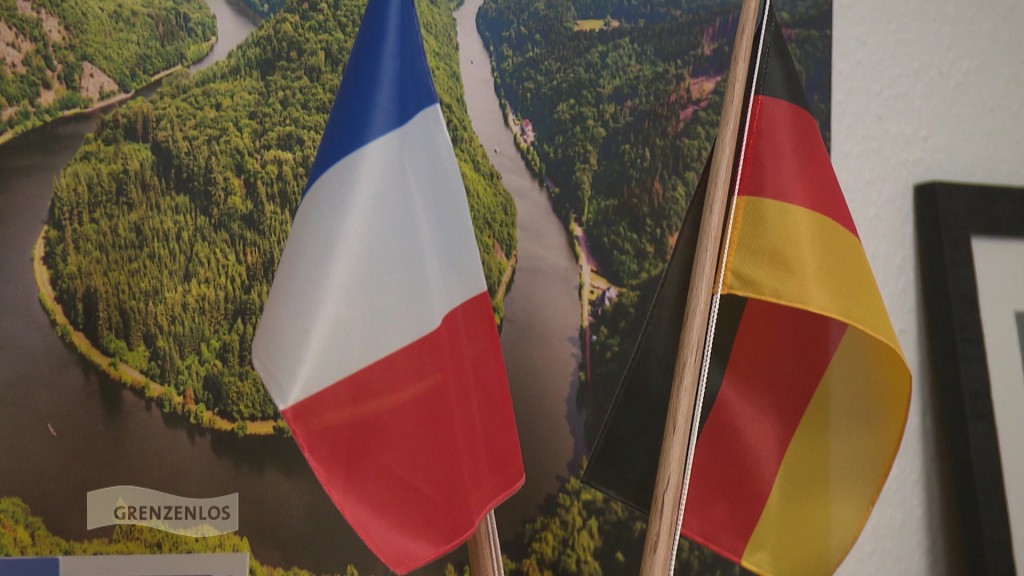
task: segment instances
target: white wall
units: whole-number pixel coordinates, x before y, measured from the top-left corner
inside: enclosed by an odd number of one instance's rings
[[[861,537],[839,571],[844,575],[937,575],[962,573],[948,473],[950,462],[939,441],[942,422],[927,360],[913,214],[913,184],[931,179],[1024,186],[1024,0],[834,0],[832,155],[835,167],[915,379],[910,413],[904,440],[888,482]]]

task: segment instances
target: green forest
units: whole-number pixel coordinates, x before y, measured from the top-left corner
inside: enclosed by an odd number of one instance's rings
[[[540,510],[541,514],[526,523],[522,540],[514,543],[503,542],[506,573],[518,576],[573,576],[632,575],[640,573],[640,564],[646,529],[646,518],[634,510],[581,483],[579,475],[567,479],[558,492],[547,497]],[[676,573],[689,576],[738,576],[749,573],[703,548],[681,539],[676,558]]]
[[[132,91],[149,82],[154,75],[179,65],[193,62],[206,53],[216,32],[216,23],[208,6],[201,0],[34,0],[27,2],[0,0],[0,46],[5,54],[0,60],[0,139],[9,134],[17,134],[68,111],[88,107],[100,99]]]
[[[478,21],[493,56],[500,93],[520,118],[529,118],[536,134],[536,167],[554,183],[556,207],[580,217],[604,273],[616,285],[635,286],[659,272],[669,253],[683,213],[716,131],[738,9],[738,2],[602,2],[594,0],[486,0]],[[823,115],[828,96],[828,33],[831,17],[827,3],[804,1],[792,8],[782,7],[781,17],[795,40],[799,62],[812,61],[801,70],[817,83],[811,96]],[[597,31],[575,31],[577,19],[614,18],[614,24]]]
[[[265,18],[280,10],[284,6],[285,0],[244,0],[245,4],[260,16]]]
[[[348,0],[308,0],[291,2],[264,23],[223,62],[191,76],[184,74],[169,78],[153,100],[135,99],[104,118],[56,183],[49,212],[45,263],[51,272],[58,299],[72,324],[112,357],[138,369],[153,380],[170,386],[187,401],[229,419],[257,420],[277,417],[275,408],[250,364],[251,340],[365,4]],[[501,317],[500,285],[516,249],[515,207],[471,129],[463,100],[451,6],[444,0],[422,0],[418,5],[428,59],[466,186],[487,282],[497,319]]]

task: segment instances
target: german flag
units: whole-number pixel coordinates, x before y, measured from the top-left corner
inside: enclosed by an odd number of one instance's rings
[[[860,534],[887,476],[901,442],[910,399],[910,375],[858,235],[772,8],[768,7],[754,52],[745,129],[742,137],[721,260],[713,333],[698,437],[693,457],[682,534],[761,574],[832,574]],[[626,456],[660,450],[660,433],[648,429],[642,436],[659,436],[655,446],[638,446],[636,429],[659,419],[663,430],[668,383],[637,379],[641,362],[672,366],[675,358],[653,356],[651,343],[641,341],[627,374],[594,452],[586,479],[592,484],[643,509],[649,506],[656,471],[649,468],[650,455]],[[655,326],[668,320],[655,314],[668,300],[681,300],[684,293],[667,294],[661,290],[648,323]],[[670,329],[646,328],[644,336]],[[675,351],[674,342],[656,347]]]

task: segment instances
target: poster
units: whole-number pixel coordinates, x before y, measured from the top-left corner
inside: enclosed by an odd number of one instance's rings
[[[176,74],[149,88],[127,71],[107,74],[115,85],[100,83],[94,98],[114,98],[132,82],[139,95],[119,107],[46,122],[0,146],[0,409],[0,555],[69,555],[105,552],[251,551],[254,574],[295,568],[313,573],[387,574],[324,495],[247,365],[249,342],[364,4],[347,0],[284,2],[207,0],[219,26],[214,51],[188,74]],[[463,170],[510,378],[527,473],[527,485],[496,512],[510,573],[633,574],[638,563],[642,517],[581,488],[575,477],[604,416],[715,131],[739,3],[723,0],[677,3],[576,1],[468,0],[461,6],[428,0],[417,2],[434,79]],[[139,527],[87,528],[87,494],[116,486],[134,486],[196,500],[237,494],[238,532],[200,540]],[[831,6],[828,0],[783,0],[778,7],[827,142],[829,129]],[[7,30],[32,17],[54,47],[78,31],[46,1],[2,4]],[[738,570],[685,542],[680,559],[699,573]],[[462,549],[416,573],[462,573],[466,555]],[[162,22],[159,35],[174,29],[208,32],[198,17],[178,14]],[[15,73],[40,69],[33,59],[6,60],[1,78],[10,89]],[[41,58],[55,95],[69,84]],[[7,127],[19,113],[13,96],[2,101]],[[28,53],[28,46],[0,27],[0,41]],[[51,291],[66,320],[45,306]],[[193,60],[199,55],[187,46],[178,57]]]

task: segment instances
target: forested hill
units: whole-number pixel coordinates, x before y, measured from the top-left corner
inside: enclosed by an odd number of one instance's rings
[[[190,77],[172,78],[151,101],[133,100],[105,119],[56,183],[48,220],[46,263],[52,272],[57,296],[71,322],[116,359],[137,367],[154,380],[172,386],[188,405],[212,409],[229,418],[261,419],[277,414],[250,364],[251,339],[365,4],[357,0],[294,0],[266,21],[222,63]],[[497,314],[502,310],[495,293],[516,249],[514,204],[472,132],[462,96],[451,4],[444,0],[418,0],[427,54],[466,186],[487,281]]]
[[[285,0],[244,0],[244,3],[262,17],[267,17],[280,10],[285,5]]]
[[[177,65],[189,63],[204,55],[216,33],[216,22],[204,0],[0,0],[0,142],[6,134],[16,134],[69,110],[87,107],[103,98],[135,89],[148,82],[153,75]]]
[[[530,120],[536,137],[536,162],[558,189],[556,204],[580,216],[602,269],[616,285],[634,286],[659,271],[668,254],[681,218],[716,131],[738,11],[738,1],[653,0],[642,2],[619,0],[486,0],[480,12],[479,23],[495,63],[500,92],[519,117]],[[823,114],[830,93],[828,68],[831,10],[819,0],[780,3],[781,19],[795,45],[795,55],[811,88],[811,98],[828,133],[827,115]],[[597,31],[581,24],[597,21]]]

